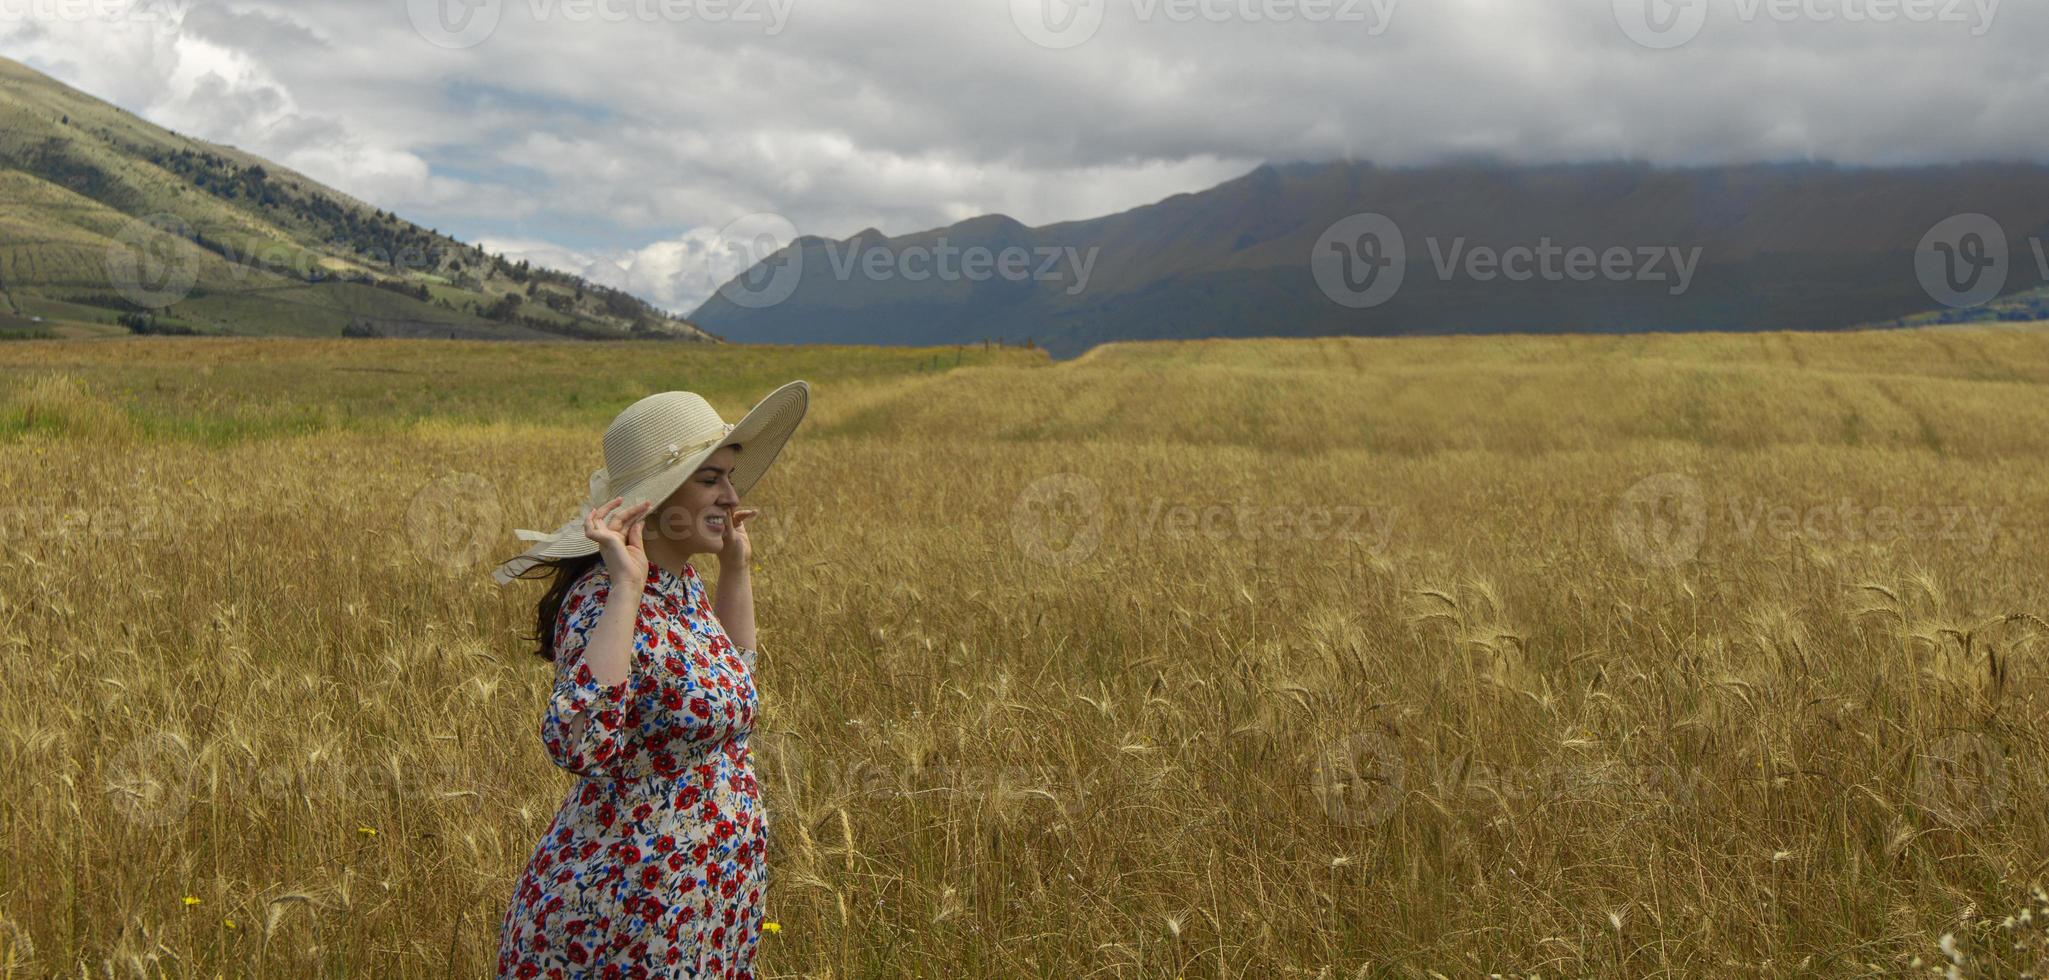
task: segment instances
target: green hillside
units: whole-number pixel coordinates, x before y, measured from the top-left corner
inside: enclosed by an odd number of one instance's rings
[[[392,215],[253,155],[166,130],[0,57],[0,337],[142,332],[254,335],[718,340],[714,336],[618,290],[496,256]]]

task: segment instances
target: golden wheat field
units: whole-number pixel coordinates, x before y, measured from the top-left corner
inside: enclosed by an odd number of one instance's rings
[[[536,733],[551,673],[524,642],[539,585],[493,586],[488,567],[521,548],[511,529],[553,527],[581,500],[605,422],[638,396],[675,387],[703,392],[731,420],[782,380],[813,382],[812,414],[754,496],[763,714],[753,742],[771,826],[766,977],[2018,977],[2049,962],[2049,718],[2049,328],[2017,327],[1836,334],[1186,342],[1112,345],[1060,364],[1035,351],[342,341],[96,341],[0,343],[0,787],[0,973],[8,977],[472,977],[488,974],[510,887],[573,777],[549,765]]]

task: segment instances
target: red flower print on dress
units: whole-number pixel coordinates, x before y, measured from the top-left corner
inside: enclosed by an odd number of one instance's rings
[[[597,684],[581,654],[608,601],[610,577],[601,562],[573,584],[560,609],[554,633],[555,677],[539,730],[547,759],[576,778],[538,844],[500,925],[498,977],[750,977],[763,915],[765,822],[748,746],[758,703],[751,673],[752,650],[734,647],[713,616],[704,587],[690,565],[677,574],[653,565],[641,597],[632,662],[626,679],[609,686]]]

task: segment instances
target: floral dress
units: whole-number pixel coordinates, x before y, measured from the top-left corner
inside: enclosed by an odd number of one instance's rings
[[[630,674],[616,686],[599,686],[584,661],[583,648],[607,602],[611,580],[601,561],[573,584],[558,613],[554,638],[556,678],[540,730],[550,760],[579,776],[534,852],[500,927],[498,976],[523,978],[752,978],[767,881],[765,818],[748,744],[758,703],[752,676],[754,650],[734,647],[715,618],[695,569],[686,563],[680,575],[652,564],[639,608]]]

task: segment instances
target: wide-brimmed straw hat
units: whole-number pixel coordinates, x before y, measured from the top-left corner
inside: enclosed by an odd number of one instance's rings
[[[574,516],[552,532],[517,529],[515,535],[534,544],[525,553],[500,564],[492,575],[501,586],[542,560],[594,554],[600,547],[582,533],[586,513],[615,497],[623,497],[622,509],[665,500],[715,452],[726,445],[740,444],[730,476],[736,493],[744,496],[768,470],[808,409],[809,383],[799,380],[784,385],[767,395],[737,423],[726,423],[706,400],[693,392],[671,391],[648,396],[624,409],[607,428],[603,440],[605,465],[591,475],[586,499]]]

